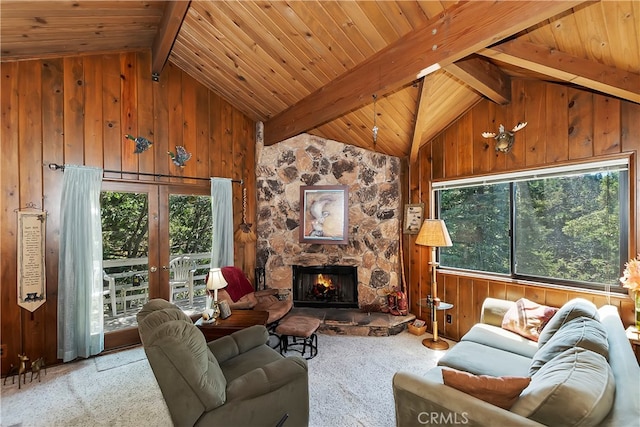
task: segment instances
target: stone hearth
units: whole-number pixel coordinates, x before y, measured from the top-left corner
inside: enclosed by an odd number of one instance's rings
[[[319,319],[321,322],[318,332],[323,334],[334,335],[375,336],[384,336],[395,335],[407,329],[409,323],[414,320],[416,316],[412,314],[405,316],[395,316],[387,313],[375,312],[368,313],[357,309],[327,308],[294,307],[288,315],[302,315]]]
[[[257,267],[264,267],[266,287],[292,290],[293,278],[292,266],[341,265],[358,267],[358,307],[364,311],[378,311],[386,305],[386,294],[400,283],[399,242],[401,222],[400,159],[306,134],[266,147],[261,144],[261,131],[257,132]],[[348,244],[315,244],[299,242],[300,210],[300,187],[311,185],[347,185],[349,190],[348,209]]]

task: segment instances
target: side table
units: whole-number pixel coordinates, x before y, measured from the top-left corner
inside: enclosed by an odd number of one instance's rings
[[[626,335],[630,342],[636,358],[640,365],[640,331],[636,327],[632,325],[626,329]]]
[[[419,306],[428,308],[431,312],[432,334],[434,338],[427,338],[422,341],[422,344],[427,347],[436,350],[445,350],[449,348],[449,345],[446,341],[439,339],[438,335],[436,311],[440,310],[443,311],[453,308],[453,304],[440,301],[434,311],[434,304],[430,297],[428,298],[419,299]]]
[[[223,319],[219,319],[214,323],[208,324],[204,323],[201,317],[194,323],[204,335],[207,342],[211,341],[224,336],[229,335],[234,332],[255,325],[266,325],[268,318],[268,312],[256,310],[234,310],[229,318]]]

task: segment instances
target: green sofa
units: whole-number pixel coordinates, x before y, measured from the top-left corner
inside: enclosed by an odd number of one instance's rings
[[[148,302],[137,315],[140,336],[148,359],[169,410],[174,426],[212,425],[223,426],[281,426],[307,426],[309,421],[309,399],[307,362],[301,357],[283,357],[267,345],[268,333],[264,326],[252,326],[208,343],[189,317],[173,304],[161,299],[155,299]]]
[[[418,426],[426,423],[443,425],[512,426],[607,426],[615,427],[640,425],[640,368],[632,350],[616,307],[607,305],[597,309],[592,302],[582,299],[572,300],[562,306],[541,331],[538,343],[501,328],[504,315],[516,302],[488,298],[483,305],[480,321],[438,361],[438,366],[422,377],[408,372],[399,372],[392,378],[396,413],[396,426],[401,427]],[[444,367],[492,377],[513,376],[530,377],[531,381],[508,411],[443,384],[442,373]]]

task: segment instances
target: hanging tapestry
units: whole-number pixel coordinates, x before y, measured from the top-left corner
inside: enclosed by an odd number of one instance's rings
[[[46,299],[45,243],[45,232],[46,212],[32,209],[18,211],[18,261],[17,265],[18,277],[17,288],[18,305],[32,312],[45,303]]]

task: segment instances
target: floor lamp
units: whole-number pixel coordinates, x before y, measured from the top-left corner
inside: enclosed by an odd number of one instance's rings
[[[419,245],[431,247],[432,251],[430,264],[431,268],[431,294],[428,299],[429,304],[431,311],[433,338],[424,339],[422,342],[426,347],[439,350],[446,349],[449,347],[448,343],[438,338],[438,330],[436,312],[440,302],[437,296],[436,269],[438,265],[436,258],[436,247],[450,247],[452,244],[447,228],[443,220],[433,219],[426,219],[423,223],[416,239],[415,243]]]

